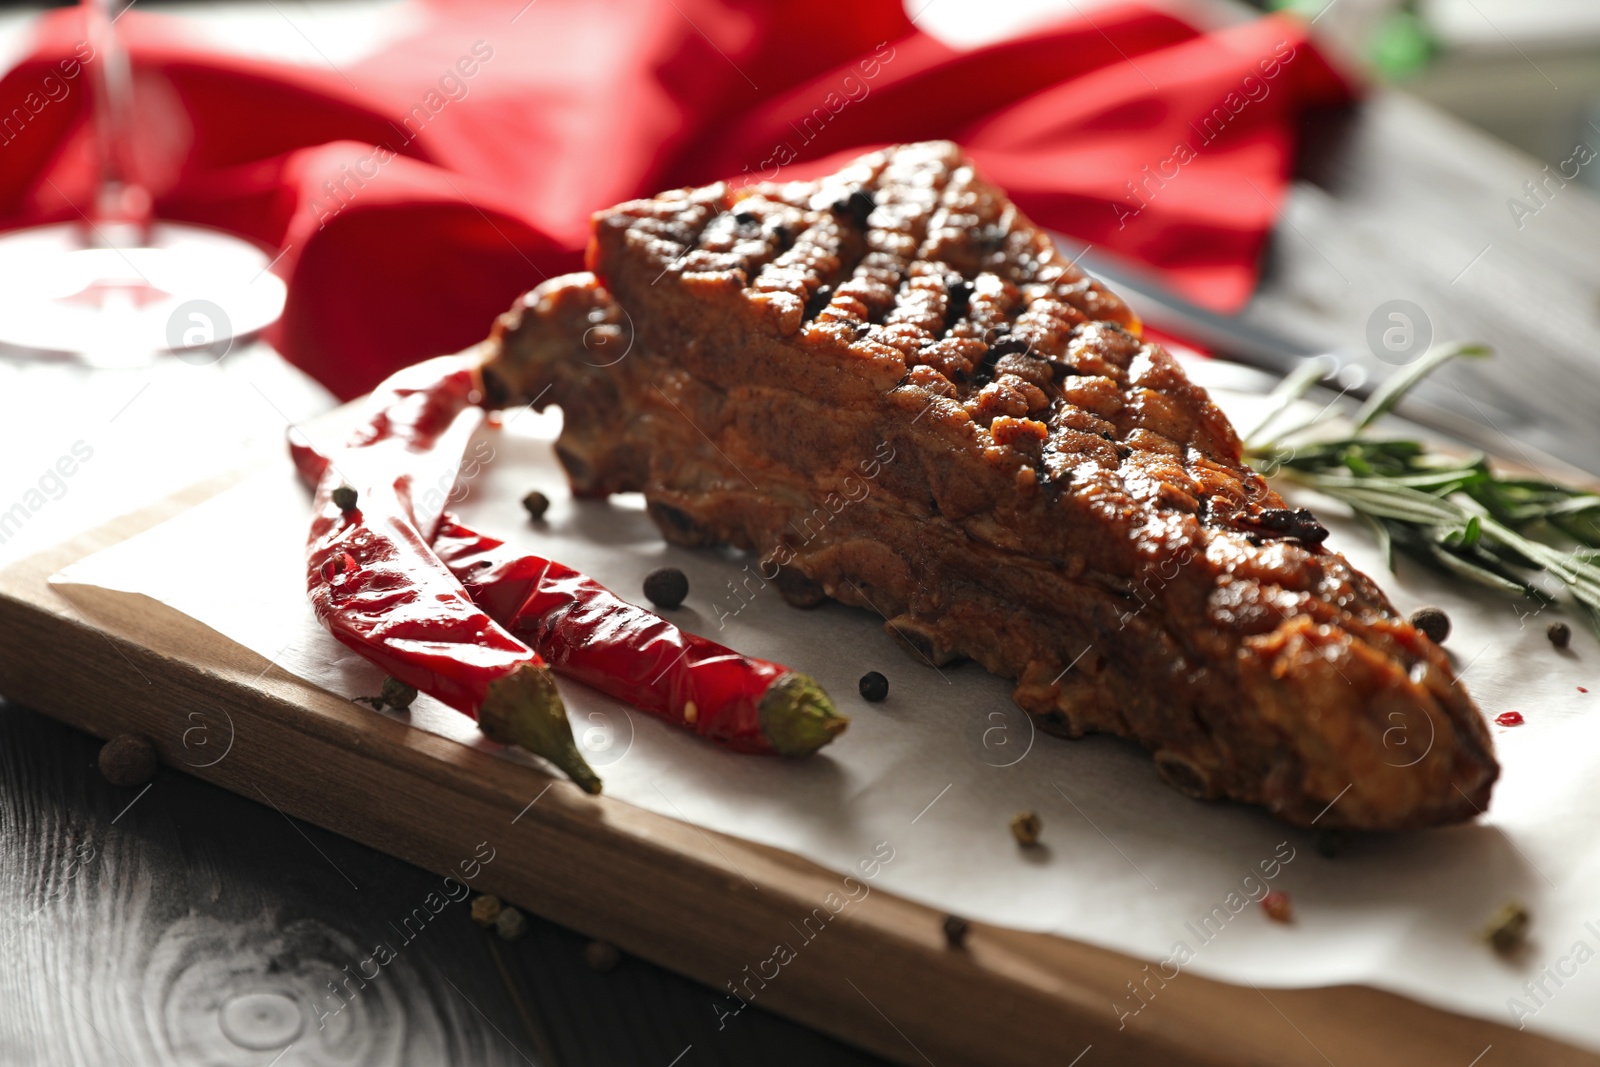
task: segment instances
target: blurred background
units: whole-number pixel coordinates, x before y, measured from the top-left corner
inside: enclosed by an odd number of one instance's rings
[[[1600,5],[1587,0],[1298,0],[1252,0],[1259,10],[1290,10],[1315,21],[1319,38],[1386,82],[1405,89],[1539,159],[1564,159],[1575,141],[1599,137],[1594,124],[1600,120]],[[304,62],[355,60],[404,32],[405,23],[392,15],[403,6],[398,0],[264,0],[145,2],[138,9],[178,13],[216,27],[219,44],[245,53]],[[973,46],[1003,39],[1071,14],[1109,5],[1110,0],[908,0],[907,9],[921,28],[956,45]],[[6,70],[24,45],[24,29],[40,10],[71,5],[6,1],[0,4],[0,71]],[[1586,169],[1579,181],[1600,189],[1600,169]]]
[[[1254,0],[1252,6],[1263,11],[1288,10],[1314,21],[1318,41],[1375,78],[1413,94],[1544,162],[1565,159],[1576,142],[1600,140],[1600,4],[1583,0],[1327,0]],[[924,8],[917,25],[954,43],[972,44],[1002,39],[1074,12],[1108,6],[1109,0],[911,0],[908,11]],[[1579,180],[1591,188],[1600,188],[1600,169],[1585,168]]]

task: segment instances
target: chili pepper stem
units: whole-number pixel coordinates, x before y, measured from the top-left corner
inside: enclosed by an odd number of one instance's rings
[[[601,792],[601,781],[578,750],[560,697],[549,668],[524,665],[511,674],[490,684],[486,697],[479,709],[479,725],[485,735],[498,742],[518,745],[552,762],[589,794]]]
[[[758,705],[759,719],[762,732],[778,754],[797,757],[810,755],[848,727],[849,720],[837,712],[827,694],[814,679],[796,672],[783,674],[771,684]]]

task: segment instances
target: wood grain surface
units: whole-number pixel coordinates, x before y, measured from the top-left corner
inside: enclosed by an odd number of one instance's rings
[[[1559,189],[1519,227],[1506,202],[1528,198],[1522,183],[1542,177],[1541,168],[1560,160],[1535,160],[1403,93],[1378,91],[1357,109],[1314,116],[1307,124],[1299,175],[1270,243],[1262,285],[1239,318],[1317,350],[1345,351],[1378,376],[1392,372],[1394,363],[1375,359],[1367,341],[1374,314],[1393,300],[1408,300],[1422,310],[1435,341],[1472,340],[1493,346],[1494,359],[1458,361],[1434,374],[1416,395],[1482,429],[1481,446],[1516,459],[1526,444],[1600,475],[1600,438],[1592,414],[1600,404],[1600,208],[1600,200],[1576,182]]]
[[[10,1067],[68,1064],[194,1064],[259,1067],[292,1045],[278,1064],[432,1065],[441,1063],[570,1065],[665,1064],[691,1047],[684,1064],[873,1064],[881,1061],[755,1009],[721,1033],[709,1008],[712,991],[626,955],[615,970],[597,974],[583,960],[588,938],[531,915],[528,936],[509,945],[471,923],[464,903],[442,909],[350,1007],[319,1028],[311,1000],[384,941],[400,945],[392,928],[441,887],[438,876],[185,774],[164,770],[147,789],[112,787],[94,769],[99,740],[36,713],[6,704],[0,711],[0,1060]]]

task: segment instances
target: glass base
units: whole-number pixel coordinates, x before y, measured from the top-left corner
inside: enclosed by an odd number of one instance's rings
[[[97,366],[139,366],[169,352],[197,365],[219,361],[237,341],[257,333],[280,317],[286,297],[285,282],[269,271],[271,256],[253,243],[218,230],[175,223],[155,223],[144,245],[85,246],[85,228],[75,223],[37,227],[0,234],[0,352],[14,357],[73,358]]]

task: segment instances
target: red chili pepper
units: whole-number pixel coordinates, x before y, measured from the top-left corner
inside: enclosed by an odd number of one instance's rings
[[[429,546],[469,438],[480,416],[475,404],[481,396],[477,357],[468,354],[429,361],[397,373],[374,392],[369,420],[318,474],[307,557],[308,596],[318,617],[335,637],[399,680],[477,719],[487,736],[523,746],[552,761],[588,792],[597,792],[601,784],[578,751],[550,672],[539,656],[480,610]],[[321,457],[302,445],[293,450],[302,473],[313,473]]]
[[[815,681],[780,664],[745,656],[703,637],[686,632],[652,612],[628,602],[594,580],[562,564],[534,554],[520,555],[502,542],[464,527],[454,516],[446,515],[432,544],[438,556],[488,614],[543,655],[556,671],[740,752],[804,756],[817,750],[848,725]]]
[[[485,612],[544,657],[555,670],[617,698],[742,752],[804,756],[816,751],[849,725],[815,681],[782,665],[742,655],[708,639],[685,632],[660,617],[621,598],[597,582],[564,565],[536,555],[519,556],[500,541],[476,533],[451,516],[439,522],[432,550]],[[324,483],[327,460],[306,444],[291,442],[291,452],[304,480]]]

